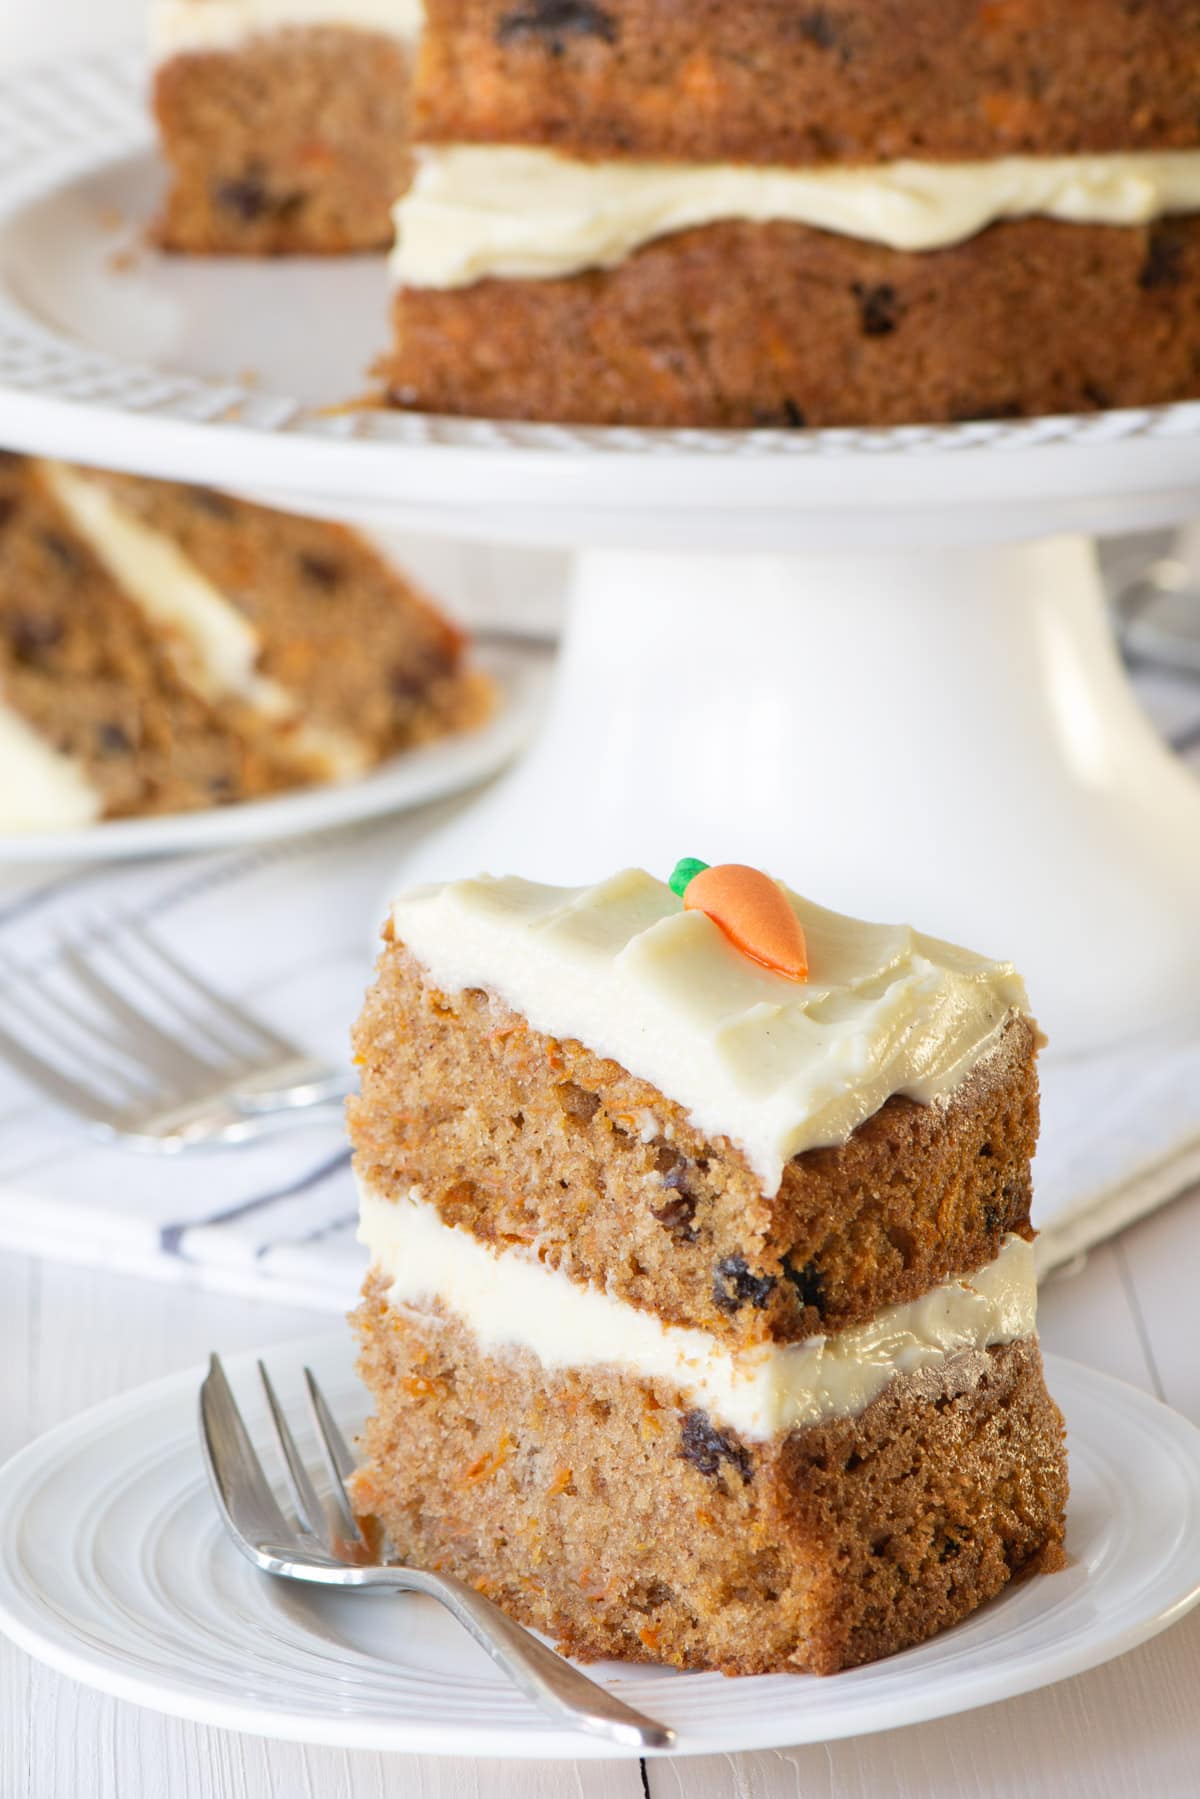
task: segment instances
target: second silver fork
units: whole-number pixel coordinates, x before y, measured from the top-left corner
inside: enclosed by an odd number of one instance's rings
[[[309,1056],[235,1001],[220,993],[174,956],[147,926],[129,923],[99,932],[88,942],[63,941],[56,966],[36,974],[0,964],[0,1056],[30,1083],[110,1138],[135,1149],[164,1153],[243,1142],[340,1106],[351,1084],[347,1074]]]

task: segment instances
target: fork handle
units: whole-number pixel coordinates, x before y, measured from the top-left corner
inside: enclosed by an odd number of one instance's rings
[[[175,1152],[207,1145],[217,1147],[250,1142],[271,1134],[326,1121],[338,1121],[344,1114],[344,1096],[301,1107],[288,1106],[281,1109],[245,1111],[227,1099],[161,1114],[159,1118],[141,1122],[140,1131],[118,1133],[133,1147],[155,1152]]]
[[[431,1574],[418,1569],[363,1568],[361,1585],[371,1590],[421,1593],[443,1604],[516,1686],[552,1720],[635,1749],[664,1749],[673,1745],[676,1733],[625,1704],[542,1643],[482,1594],[453,1576]]]
[[[355,1088],[350,1074],[340,1070],[331,1070],[316,1064],[308,1064],[308,1072],[301,1066],[290,1072],[290,1078],[282,1079],[290,1071],[273,1071],[270,1077],[261,1077],[259,1081],[239,1084],[230,1094],[231,1101],[242,1111],[251,1115],[261,1112],[272,1113],[343,1102]]]

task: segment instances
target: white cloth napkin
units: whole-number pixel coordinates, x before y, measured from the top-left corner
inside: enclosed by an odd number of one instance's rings
[[[191,1281],[294,1304],[343,1309],[351,1303],[364,1266],[355,1238],[355,1196],[342,1129],[328,1120],[243,1148],[165,1160],[104,1146],[0,1063],[0,1246],[157,1278]],[[0,874],[0,983],[6,966],[36,967],[53,958],[58,933],[86,931],[89,920],[120,914],[151,921],[163,942],[210,980],[313,1051],[349,1067],[348,1028],[370,973],[370,920],[383,917],[387,892],[402,872],[405,848],[460,801],[382,825],[367,825],[272,847],[156,862]],[[1200,1180],[1200,1031],[1190,1041],[1144,1041],[1085,1060],[1043,1060],[1043,1142],[1035,1169],[1041,1269],[1057,1266]],[[1200,772],[1200,681],[1143,673],[1138,685],[1165,732]]]

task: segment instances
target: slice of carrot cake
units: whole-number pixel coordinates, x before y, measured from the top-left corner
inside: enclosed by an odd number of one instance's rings
[[[584,890],[486,878],[401,895],[356,1038],[363,1092],[350,1111],[370,1272],[358,1316],[363,1374],[374,1400],[356,1501],[387,1528],[401,1555],[460,1574],[573,1651],[744,1673],[796,1669],[831,1672],[911,1645],[965,1616],[1023,1568],[1051,1562],[1062,1539],[1066,1476],[1061,1419],[1044,1386],[1036,1332],[1029,1170],[1037,1132],[1036,1030],[1015,970],[900,927],[872,926],[821,909],[754,870],[687,864],[666,884],[636,869]]]
[[[390,209],[407,182],[410,64],[420,18],[420,0],[153,0],[151,18],[156,110],[171,179],[159,238],[171,250],[257,254],[382,249],[391,242]]]
[[[359,776],[389,754],[481,720],[490,704],[487,683],[467,667],[464,636],[362,539],[338,526],[284,515],[202,488],[180,487],[6,456],[0,459],[0,830],[71,828],[103,818],[181,812],[274,794],[290,787]]]

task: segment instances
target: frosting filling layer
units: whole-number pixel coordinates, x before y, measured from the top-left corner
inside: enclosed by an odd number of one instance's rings
[[[485,988],[550,1037],[571,1038],[651,1084],[686,1110],[702,1135],[726,1138],[740,1149],[770,1195],[778,1190],[787,1160],[806,1149],[843,1143],[895,1093],[927,1104],[947,1097],[997,1044],[1011,1017],[1027,1009],[1024,986],[1014,969],[899,926],[872,925],[829,911],[782,888],[808,939],[809,979],[801,984],[770,972],[739,952],[705,913],[687,910],[668,885],[635,868],[590,888],[560,888],[492,876],[409,891],[393,903],[392,926],[442,992]]]
[[[199,697],[211,703],[234,701],[247,707],[274,736],[280,748],[336,779],[361,774],[370,760],[365,747],[352,737],[303,722],[303,700],[258,672],[262,641],[243,613],[203,575],[170,537],[153,529],[120,504],[108,488],[61,464],[44,464],[43,471],[50,488],[78,534],[164,640],[179,678]]]
[[[17,712],[0,702],[0,832],[67,830],[93,824],[99,816],[103,802],[80,765],[60,752],[29,725]]]
[[[1135,226],[1171,213],[1200,210],[1200,150],[1054,157],[1020,156],[961,164],[906,161],[863,167],[784,168],[748,165],[695,165],[621,161],[577,161],[551,150],[499,145],[447,145],[422,147],[412,187],[395,209],[397,236],[391,272],[396,285],[449,290],[488,277],[537,279],[617,266],[644,243],[671,233],[720,221],[792,222],[917,253],[960,243],[998,220],[1037,215],[1075,223]]]
[[[289,27],[339,26],[370,31],[415,40],[423,24],[423,0],[152,0],[149,19],[151,52],[159,62],[180,54],[232,50],[265,33]]]
[[[867,1324],[797,1344],[732,1351],[707,1332],[670,1325],[593,1287],[581,1286],[521,1248],[496,1251],[458,1226],[447,1226],[416,1189],[393,1202],[360,1183],[360,1237],[387,1286],[391,1305],[425,1308],[437,1301],[470,1328],[485,1354],[524,1349],[549,1369],[609,1366],[638,1379],[669,1381],[691,1403],[748,1438],[764,1439],[834,1417],[857,1415],[882,1393],[893,1378],[938,1366],[953,1355],[1003,1344],[1034,1334],[1036,1319],[1036,1284],[1032,1246],[1010,1235],[995,1260],[974,1274],[947,1281],[915,1302],[888,1308]]]

